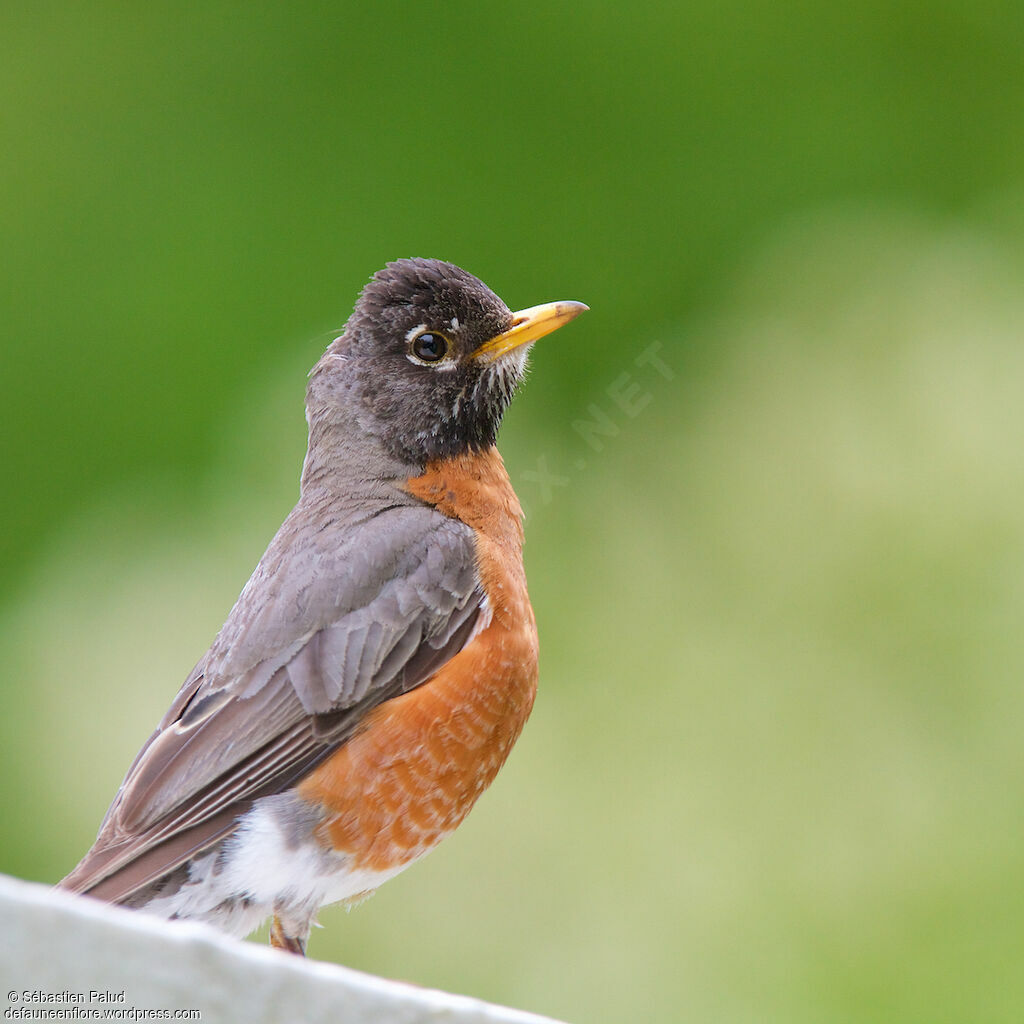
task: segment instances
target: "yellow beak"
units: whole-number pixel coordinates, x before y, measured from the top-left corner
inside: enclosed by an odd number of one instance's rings
[[[528,308],[514,313],[511,328],[482,344],[472,354],[472,358],[491,362],[519,347],[531,343],[561,327],[590,308],[584,304],[574,301],[557,301]]]

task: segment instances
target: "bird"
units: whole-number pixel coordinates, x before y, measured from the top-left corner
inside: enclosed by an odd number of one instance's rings
[[[349,319],[310,372],[306,395],[308,438],[297,503],[278,530],[214,640],[129,768],[88,853],[58,887],[165,918],[201,920],[241,939],[270,919],[270,945],[303,956],[319,910],[329,904],[355,905],[431,850],[461,823],[505,762],[533,707],[538,677],[538,639],[522,561],[523,513],[495,443],[502,417],[522,380],[531,344],[589,309],[582,302],[556,301],[513,312],[485,283],[456,265],[438,259],[412,258],[390,262],[363,287]]]

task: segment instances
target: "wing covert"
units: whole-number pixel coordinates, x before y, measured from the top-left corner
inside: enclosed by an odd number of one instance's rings
[[[106,881],[104,898],[123,898],[229,832],[242,804],[293,784],[345,742],[370,709],[425,682],[468,641],[484,600],[477,578],[474,534],[464,524],[419,505],[392,507],[356,526],[340,522],[307,544],[289,534],[289,517],[248,583],[217,639],[183,686],[167,715],[133,764],[104,820],[97,843],[64,884],[84,892]],[[288,589],[288,579],[305,579],[304,587]],[[261,620],[274,623],[270,632],[255,627]],[[124,874],[124,885],[114,885],[117,872]]]

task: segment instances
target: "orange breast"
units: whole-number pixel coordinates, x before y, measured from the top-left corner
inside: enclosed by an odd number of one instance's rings
[[[476,531],[478,571],[488,598],[490,622],[427,683],[377,708],[367,716],[366,726],[299,785],[299,796],[325,806],[324,840],[353,856],[353,867],[385,871],[421,856],[458,826],[503,765],[532,708],[537,682],[537,636],[522,563],[522,512],[496,448],[430,464],[425,474],[408,482],[408,490],[446,515],[460,519]]]

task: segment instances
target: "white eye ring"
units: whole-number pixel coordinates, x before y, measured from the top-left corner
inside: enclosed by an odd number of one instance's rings
[[[450,357],[452,349],[452,344],[449,338],[442,333],[434,330],[427,329],[425,325],[420,325],[407,335],[409,342],[408,358],[416,364],[434,367],[455,365]]]

